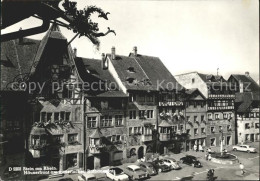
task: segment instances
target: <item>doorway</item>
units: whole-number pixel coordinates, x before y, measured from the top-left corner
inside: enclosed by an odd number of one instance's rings
[[[139,146],[138,153],[138,159],[140,159],[144,157],[144,147],[142,145],[140,148]]]

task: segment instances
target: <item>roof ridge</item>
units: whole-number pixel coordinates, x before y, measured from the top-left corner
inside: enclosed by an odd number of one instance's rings
[[[187,74],[194,73],[198,73],[198,71],[191,71],[193,72],[188,72],[180,74],[174,75],[175,76],[186,75]]]

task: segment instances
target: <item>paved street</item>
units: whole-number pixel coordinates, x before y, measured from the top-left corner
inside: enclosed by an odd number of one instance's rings
[[[232,165],[224,165],[211,162],[205,160],[204,156],[205,152],[197,152],[191,151],[178,154],[170,155],[177,160],[186,155],[186,154],[190,154],[196,156],[201,162],[203,166],[202,168],[194,168],[185,164],[181,164],[182,168],[181,170],[173,170],[169,172],[159,174],[148,179],[149,180],[205,180],[208,169],[212,168],[216,170],[215,171],[216,180],[258,180],[259,176],[259,142],[254,143],[248,143],[256,148],[257,148],[257,153],[237,152],[232,151],[232,146],[225,148],[231,153],[238,156],[240,162],[244,164],[246,173],[242,177],[239,168],[239,163]],[[44,179],[50,181],[56,181],[62,178],[72,178],[73,180],[77,180],[78,173],[73,175],[69,175],[56,179]],[[123,170],[127,165],[129,165],[133,163],[128,163],[120,166]],[[212,150],[219,150],[216,148]]]

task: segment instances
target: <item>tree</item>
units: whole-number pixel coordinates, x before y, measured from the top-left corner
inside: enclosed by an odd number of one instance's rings
[[[105,13],[102,9],[95,6],[89,6],[81,10],[77,10],[77,2],[73,2],[69,0],[65,0],[62,4],[64,10],[60,9],[59,5],[62,0],[32,0],[28,1],[14,0],[3,0],[2,5],[2,20],[1,29],[6,28],[16,23],[32,16],[43,20],[42,26],[37,27],[25,30],[21,30],[16,32],[8,33],[1,36],[1,41],[7,41],[44,32],[48,30],[50,23],[54,22],[61,26],[71,29],[75,33],[77,33],[75,37],[79,35],[80,36],[85,36],[89,38],[93,44],[99,46],[100,42],[98,38],[102,36],[105,36],[110,33],[114,33],[116,35],[115,31],[108,28],[107,32],[103,33],[99,31],[98,23],[93,22],[91,19],[91,15],[94,13],[98,13],[100,15],[97,17],[108,20],[108,16],[109,12]],[[58,20],[59,17],[67,22],[65,23]]]

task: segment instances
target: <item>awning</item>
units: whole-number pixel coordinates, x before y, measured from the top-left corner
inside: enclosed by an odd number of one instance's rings
[[[88,137],[93,138],[100,138],[104,137],[99,128],[98,128]]]
[[[33,127],[30,134],[33,135],[47,135],[47,133],[45,129],[46,128],[37,127]]]
[[[157,126],[162,127],[171,127],[172,126],[168,121],[164,120]]]

